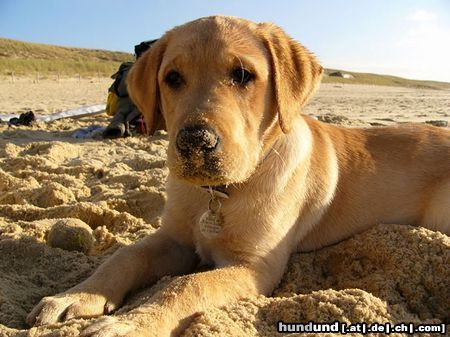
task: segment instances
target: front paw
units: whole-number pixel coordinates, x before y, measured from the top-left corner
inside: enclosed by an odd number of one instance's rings
[[[148,324],[145,328],[140,324],[123,316],[106,316],[99,319],[87,328],[81,332],[80,337],[120,337],[124,336],[129,337],[146,337],[157,336],[164,337],[160,334],[155,334],[155,331]]]
[[[27,317],[26,321],[31,326],[39,326],[68,320],[72,318],[83,318],[96,317],[112,311],[117,307],[117,303],[109,302],[106,297],[102,295],[84,292],[78,292],[76,293],[64,293],[50,297],[44,297],[34,308]]]

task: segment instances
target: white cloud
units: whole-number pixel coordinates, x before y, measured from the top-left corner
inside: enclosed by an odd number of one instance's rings
[[[450,66],[448,60],[450,60],[450,25],[441,19],[437,13],[422,9],[419,9],[406,16],[405,25],[404,29],[398,37],[396,48],[399,56],[403,57],[403,67],[409,68],[412,75],[422,78],[428,77],[441,80],[450,81]]]
[[[417,9],[403,14],[403,17],[398,17],[395,25],[391,27],[388,34],[382,35],[382,39],[374,39],[358,48],[354,48],[350,56],[345,54],[327,59],[322,60],[327,67],[340,69],[396,75],[407,78],[450,82],[450,23],[445,14],[425,9]]]
[[[427,22],[434,21],[438,18],[437,17],[436,13],[426,10],[422,9],[418,9],[411,13],[407,16],[407,20],[418,22]]]
[[[449,32],[448,30],[449,28],[442,25],[435,19],[434,20],[420,21],[408,25],[406,30],[401,38],[400,37],[399,44],[401,46],[421,49],[428,48],[434,49],[437,51],[441,48],[445,48],[450,38]]]

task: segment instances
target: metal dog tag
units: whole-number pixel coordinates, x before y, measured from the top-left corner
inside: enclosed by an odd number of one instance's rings
[[[209,186],[208,191],[210,195],[210,199],[208,209],[201,217],[199,223],[199,228],[201,233],[207,238],[213,238],[217,236],[222,230],[224,221],[222,215],[220,211],[222,206],[219,198],[228,199],[228,194],[224,192],[216,190]]]
[[[211,210],[208,210],[201,216],[199,224],[200,224],[200,230],[203,235],[208,238],[213,238],[215,237],[221,232],[222,228],[222,218],[220,214],[215,212]]]

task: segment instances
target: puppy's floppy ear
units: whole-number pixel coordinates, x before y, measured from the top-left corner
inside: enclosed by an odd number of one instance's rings
[[[129,96],[144,116],[146,126],[147,134],[153,135],[156,130],[166,128],[164,119],[159,107],[159,90],[157,78],[158,73],[167,44],[164,37],[153,44],[148,51],[141,55],[131,69],[127,77],[127,85]]]
[[[258,32],[271,58],[272,76],[276,108],[277,108],[280,127],[284,133],[289,132],[292,126],[293,119],[300,113],[302,109],[314,92],[321,79],[323,73],[323,69],[314,56],[303,46],[288,36],[281,28],[269,23],[258,24]]]

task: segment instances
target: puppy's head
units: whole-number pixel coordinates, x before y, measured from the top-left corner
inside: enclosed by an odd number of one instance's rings
[[[229,17],[215,16],[200,19],[175,28],[168,32],[137,61],[128,75],[128,88],[132,99],[143,113],[149,130],[154,129],[158,111],[162,112],[169,135],[168,164],[171,172],[181,179],[200,185],[217,185],[241,182],[249,178],[259,163],[268,147],[283,133],[288,133],[321,78],[322,68],[305,48],[290,38],[279,28],[271,24],[258,24],[247,20]]]

